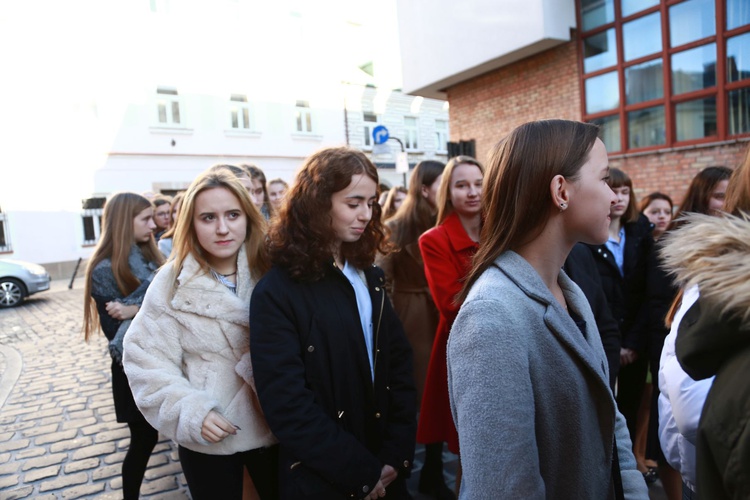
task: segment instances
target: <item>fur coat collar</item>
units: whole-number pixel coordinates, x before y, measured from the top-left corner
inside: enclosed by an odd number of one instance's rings
[[[692,214],[687,217],[688,223],[672,233],[664,236],[665,241],[661,252],[665,266],[675,277],[676,283],[683,288],[688,288],[693,285],[699,285],[701,298],[705,303],[718,309],[721,314],[740,320],[746,328],[750,327],[750,215],[714,217],[700,214]]]
[[[170,304],[175,310],[187,313],[196,314],[204,317],[223,320],[238,325],[247,327],[249,322],[247,305],[250,301],[251,294],[255,284],[251,277],[244,245],[243,244],[237,258],[237,285],[236,294],[227,294],[227,289],[212,276],[209,270],[204,270],[191,255],[186,258],[177,277],[175,290]]]

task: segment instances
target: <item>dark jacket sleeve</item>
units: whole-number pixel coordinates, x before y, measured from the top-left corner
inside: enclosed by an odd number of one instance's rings
[[[255,286],[250,306],[251,353],[255,382],[260,403],[269,425],[284,449],[305,466],[343,493],[360,497],[373,488],[379,479],[382,467],[379,459],[373,455],[352,435],[344,430],[316,403],[313,391],[307,386],[302,340],[313,325],[301,325],[295,315],[293,294],[288,292],[293,283],[281,278],[281,274],[272,271]]]
[[[705,299],[700,297],[685,314],[680,323],[675,345],[676,354],[678,361],[687,374],[695,380],[700,380],[716,375],[724,362],[733,354],[741,351],[747,347],[748,343],[746,334],[741,331],[742,323],[739,318],[722,314],[719,307],[707,303]]]
[[[574,246],[564,264],[564,270],[573,281],[580,287],[590,304],[607,358],[610,372],[610,385],[612,386],[619,371],[619,365],[621,341],[618,323],[611,313],[601,283],[601,279],[591,252],[585,245],[579,243]]]

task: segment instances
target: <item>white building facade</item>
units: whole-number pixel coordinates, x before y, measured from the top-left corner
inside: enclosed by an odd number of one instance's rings
[[[349,144],[372,155],[366,132],[378,123],[387,126],[391,135],[404,141],[411,166],[423,159],[446,159],[448,111],[444,101],[408,96],[390,89],[401,85],[378,77],[378,69],[399,64],[397,51],[384,57],[367,47],[353,48],[373,37],[361,14],[349,12],[321,17],[314,6],[295,2],[267,5],[241,0],[173,2],[168,1],[91,3],[84,18],[49,0],[51,19],[39,21],[32,6],[18,5],[9,17],[19,24],[41,21],[46,42],[27,50],[46,70],[19,83],[14,95],[6,96],[14,122],[0,120],[9,147],[0,151],[0,257],[43,264],[54,278],[71,277],[76,263],[90,256],[99,236],[102,201],[117,191],[170,193],[185,189],[196,175],[215,163],[252,163],[262,168],[268,180],[279,177],[290,182],[306,157],[319,148]],[[38,134],[40,116],[30,117],[24,102],[52,88],[57,90],[47,116],[55,118],[55,127]],[[399,145],[391,140],[392,152],[371,157],[380,166],[385,185],[403,184],[404,177],[393,169]],[[55,81],[48,80],[51,68],[60,76]],[[367,61],[370,65],[368,73],[357,68]],[[6,32],[2,37],[13,38],[10,23]],[[331,36],[319,41],[322,32]]]

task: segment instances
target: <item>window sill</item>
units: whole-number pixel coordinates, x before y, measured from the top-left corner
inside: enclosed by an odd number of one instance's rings
[[[81,245],[83,249],[84,248],[92,248],[97,246],[97,243],[85,243]]]
[[[647,149],[634,150],[623,152],[616,152],[609,155],[609,159],[612,160],[636,157],[677,152],[689,150],[699,149],[731,145],[750,141],[750,137],[739,137],[734,139],[720,141],[704,142],[686,145],[675,145],[671,147],[654,147]]]
[[[7,250],[0,250],[0,255],[9,255],[14,253],[15,252],[11,249]]]
[[[323,136],[318,134],[308,133],[294,132],[290,135],[294,139],[314,141],[323,141]]]
[[[177,134],[182,135],[192,135],[194,131],[192,128],[181,127],[159,126],[149,126],[149,131],[154,134],[158,134],[173,135]]]
[[[253,138],[258,138],[262,136],[262,132],[258,131],[237,129],[225,129],[223,134],[227,137]]]

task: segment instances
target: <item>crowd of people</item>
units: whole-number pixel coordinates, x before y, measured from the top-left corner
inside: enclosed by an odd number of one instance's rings
[[[192,498],[339,499],[411,498],[406,481],[413,471],[416,442],[424,446],[417,490],[435,499],[558,498],[647,499],[649,483],[660,477],[668,498],[750,498],[748,403],[750,292],[750,156],[737,168],[709,167],[698,173],[676,209],[669,195],[658,191],[636,199],[637,186],[625,171],[611,167],[596,125],[547,119],[521,125],[494,147],[485,164],[469,156],[422,161],[412,170],[408,187],[382,188],[376,167],[362,152],[346,147],[325,148],[308,157],[291,182],[271,180],[255,165],[213,165],[173,198],[117,192],[105,204],[101,238],[87,266],[83,331],[88,341],[100,328],[109,341],[114,402],[118,422],[127,423],[132,439],[122,469],[124,499],[136,499],[159,432],[174,441]],[[460,457],[454,490],[445,483],[443,446]]]

